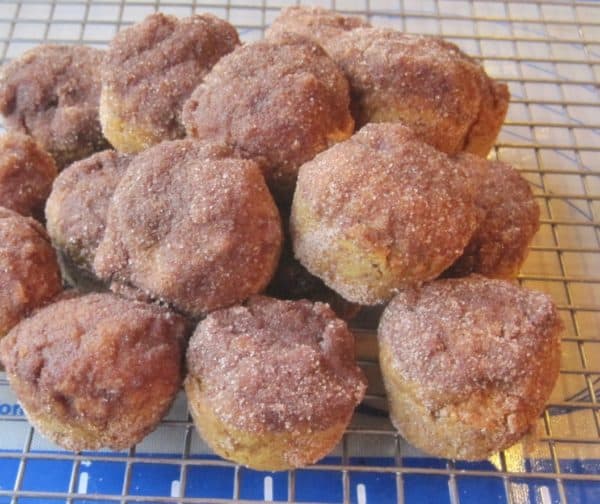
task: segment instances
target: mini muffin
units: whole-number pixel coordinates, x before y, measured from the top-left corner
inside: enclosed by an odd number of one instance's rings
[[[265,183],[259,168],[254,162],[227,157],[228,149],[186,139],[161,143],[137,155],[132,161],[114,193],[109,206],[104,236],[96,252],[93,269],[100,278],[117,284],[115,288],[125,293],[118,284],[133,287],[152,299],[164,301],[191,316],[198,316],[212,310],[237,303],[264,289],[273,275],[280,254],[282,235],[279,213]]]
[[[0,340],[15,325],[33,310],[47,303],[62,291],[62,283],[59,268],[54,250],[43,227],[34,219],[23,216],[0,206]]]
[[[403,122],[412,128],[429,143],[446,153],[453,154],[463,150],[484,156],[489,152],[501,127],[508,108],[509,95],[507,86],[489,78],[482,67],[453,44],[434,37],[406,34],[390,29],[358,28],[341,35],[328,46],[329,53],[344,72],[350,83],[352,99],[352,111],[358,127],[370,122]]]
[[[290,201],[299,166],[329,146],[350,136],[355,128],[350,114],[348,84],[341,72],[320,46],[300,36],[286,35],[276,41],[262,40],[239,48],[221,60],[197,88],[184,106],[183,121],[190,136],[230,145],[238,156],[255,159],[260,163],[269,186],[280,201]]]
[[[308,6],[293,6],[282,9],[266,32],[266,38],[275,39],[285,33],[294,33],[311,39],[327,50],[329,45],[345,32],[361,27],[370,27],[369,23],[359,17],[345,16],[331,10],[320,7]]]
[[[561,319],[548,295],[524,289],[508,281],[489,279],[475,275],[467,278],[439,280],[415,289],[407,289],[394,298],[383,313],[378,332],[381,368],[388,397],[392,422],[409,443],[434,456],[472,460],[483,459],[514,444],[533,428],[553,388],[559,373]]]
[[[45,203],[50,193],[53,181],[57,174],[57,167],[51,156],[31,137],[15,132],[10,132],[0,136],[0,201],[3,206],[25,216],[32,216],[39,220],[43,220]]]
[[[398,288],[436,278],[459,257],[472,236],[480,217],[474,202],[475,183],[467,175],[461,163],[436,150],[416,137],[415,133],[399,123],[369,124],[348,140],[329,149],[301,167],[293,203],[290,223],[295,255],[306,268],[347,300],[361,304],[374,305],[390,299]]]
[[[355,406],[359,404],[365,393],[366,381],[354,358],[354,341],[345,324],[326,305],[304,301],[283,301],[258,296],[250,299],[246,305],[213,312],[199,324],[191,339],[187,354],[188,374],[184,383],[189,405],[197,428],[205,440],[217,454],[241,464],[260,470],[280,470],[300,467],[315,462],[330,452],[340,440],[352,416]]]
[[[502,162],[492,162],[464,153],[463,157],[479,187],[476,197],[476,204],[482,210],[484,217],[461,257],[446,273],[449,276],[465,276],[471,273],[479,273],[489,277],[506,278],[515,277],[527,255],[530,242],[539,228],[540,210],[527,181],[512,167]]]
[[[63,300],[46,307],[18,325],[0,343],[0,356],[5,366],[10,384],[31,423],[43,434],[61,447],[75,451],[109,448],[115,450],[124,449],[138,442],[156,427],[171,405],[181,385],[182,375],[182,351],[186,325],[180,317],[154,306],[121,299],[111,294],[103,293]]]
[[[82,282],[93,282],[93,262],[97,248],[104,234],[107,210],[113,193],[132,159],[132,155],[120,154],[112,150],[107,150],[75,163],[62,172],[55,181],[46,206],[47,229],[54,245],[62,257],[63,270],[70,281],[79,287]]]
[[[181,123],[181,110],[184,102],[215,63],[239,44],[238,34],[232,25],[209,14],[197,15],[182,19],[156,12],[148,16],[141,22],[119,32],[111,42],[102,66],[102,89],[100,109],[100,118],[104,134],[118,151],[135,153],[162,141],[184,137],[184,129]]]
[[[52,155],[60,170],[72,162],[88,156],[108,146],[102,134],[98,114],[100,91],[100,65],[104,51],[88,47],[78,46],[39,45],[3,67],[0,72],[0,112],[4,117],[8,129],[31,135],[46,150]]]

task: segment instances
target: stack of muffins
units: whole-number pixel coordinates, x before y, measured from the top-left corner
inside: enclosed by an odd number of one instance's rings
[[[355,361],[354,339],[345,322],[365,306],[386,305],[378,330],[381,364],[393,424],[409,442],[433,455],[477,460],[512,445],[531,430],[558,377],[562,323],[548,296],[521,288],[513,281],[539,225],[539,210],[528,184],[510,165],[485,159],[502,125],[510,101],[507,87],[489,78],[480,65],[452,44],[439,39],[372,27],[367,22],[319,8],[293,7],[282,10],[262,41],[242,45],[232,25],[208,14],[179,19],[158,13],[118,33],[106,51],[72,46],[39,46],[1,68],[0,107],[8,130],[0,142],[0,356],[11,385],[31,422],[49,438],[69,450],[121,449],[135,444],[158,425],[183,383],[197,430],[218,455],[251,467],[273,471],[316,463],[338,443],[366,389],[366,379]]]

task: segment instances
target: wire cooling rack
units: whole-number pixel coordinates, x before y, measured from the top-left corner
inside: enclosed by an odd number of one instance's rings
[[[369,394],[337,449],[315,467],[283,473],[263,473],[242,468],[214,456],[198,437],[190,421],[184,396],[179,396],[171,412],[155,433],[128,452],[67,453],[48,443],[29,426],[0,372],[0,503],[78,503],[270,501],[385,503],[573,503],[591,504],[600,502],[600,243],[599,91],[600,63],[600,3],[571,1],[472,2],[453,0],[336,0],[319,4],[369,18],[375,25],[392,26],[408,32],[442,35],[482,60],[490,74],[509,83],[512,99],[507,120],[492,156],[514,164],[533,186],[542,211],[542,225],[519,279],[524,285],[550,293],[559,306],[567,328],[563,343],[563,358],[560,381],[539,423],[538,436],[480,463],[464,463],[427,457],[405,444],[394,431],[384,413],[385,397],[377,365],[373,325],[357,329],[358,348],[370,383]],[[0,0],[0,56],[3,62],[19,55],[26,49],[43,42],[86,44],[103,47],[122,26],[136,22],[155,9],[185,17],[194,12],[211,12],[236,24],[244,41],[259,39],[284,2],[265,0],[214,0],[203,4],[179,1],[97,1],[9,2]]]

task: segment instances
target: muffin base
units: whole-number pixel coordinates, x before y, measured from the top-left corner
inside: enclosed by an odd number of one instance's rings
[[[439,457],[474,461],[486,459],[494,453],[507,448],[529,433],[534,432],[538,414],[532,415],[527,405],[517,402],[511,412],[505,416],[498,413],[507,411],[505,405],[507,393],[492,389],[475,393],[462,402],[449,404],[434,412],[421,402],[417,395],[418,384],[403,379],[392,369],[392,357],[387,347],[380,344],[380,364],[384,383],[387,393],[392,424],[410,444],[427,453]]]
[[[259,433],[240,430],[224,422],[215,415],[208,402],[198,379],[188,375],[184,383],[190,410],[195,424],[202,437],[215,453],[224,458],[254,469],[272,471],[293,469],[314,463],[329,453],[341,439],[348,422],[339,422],[323,430],[314,430],[308,425],[295,425],[293,430],[285,432],[271,432],[267,430]]]
[[[140,411],[135,411],[121,418],[112,420],[110,426],[103,423],[95,423],[81,415],[77,415],[72,411],[68,398],[57,397],[53,403],[42,408],[31,409],[20,400],[19,403],[30,423],[44,436],[61,447],[75,452],[86,450],[98,450],[104,448],[108,448],[112,450],[123,450],[139,442],[156,428],[160,420],[168,410],[175,399],[174,395],[167,400],[163,400],[146,409],[144,418],[140,418]],[[26,397],[30,391],[30,387],[13,374],[8,374],[9,381],[13,390],[20,396]]]

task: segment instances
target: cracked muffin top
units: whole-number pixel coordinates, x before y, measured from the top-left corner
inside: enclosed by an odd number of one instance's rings
[[[489,78],[481,65],[461,51],[456,45],[436,37],[406,34],[392,29],[372,28],[357,28],[341,35],[328,46],[328,51],[347,77],[351,88],[351,108],[358,128],[369,122],[403,122],[412,128],[431,145],[449,154],[454,154],[463,150],[485,156],[492,146],[506,114],[509,96],[507,86]]]
[[[105,448],[122,449],[132,445],[153,429],[172,402],[181,385],[182,375],[182,356],[186,325],[182,318],[157,306],[124,300],[106,292],[64,299],[44,308],[14,328],[0,343],[0,355],[11,384],[31,420],[48,436],[62,446],[72,450]]]
[[[5,117],[7,128],[33,136],[52,156],[60,170],[72,162],[85,157],[108,146],[102,134],[98,115],[100,95],[100,69],[104,51],[84,46],[41,45],[29,50],[0,69],[0,113]]]
[[[402,290],[390,303],[383,314],[378,331],[379,341],[391,350],[393,369],[405,380],[419,385],[414,391],[430,410],[437,410],[446,405],[462,402],[481,389],[498,388],[526,401],[545,400],[545,393],[549,393],[558,374],[559,334],[563,326],[555,306],[546,294],[521,288],[512,282],[474,275],[466,278],[437,280],[417,288]]]
[[[354,122],[350,114],[348,83],[333,61],[320,46],[306,38],[291,34],[285,34],[275,40],[263,40],[242,46],[223,58],[197,88],[184,106],[183,119],[188,135],[203,140],[228,144],[240,157],[252,159],[260,164],[269,187],[280,201],[291,200],[299,166],[334,143],[348,138],[354,130]]]
[[[137,152],[161,141],[183,137],[185,132],[181,120],[182,105],[218,60],[240,44],[237,32],[233,26],[227,22],[209,14],[196,15],[182,19],[156,12],[148,16],[142,21],[119,32],[111,41],[102,65],[102,100],[100,114],[105,134],[117,149],[126,152]]]

